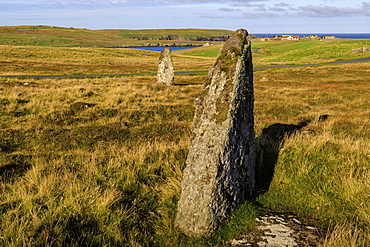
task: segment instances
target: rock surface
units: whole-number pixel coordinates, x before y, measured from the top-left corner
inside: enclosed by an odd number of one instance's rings
[[[283,247],[306,246],[318,246],[323,242],[325,230],[306,224],[293,215],[281,214],[274,214],[272,215],[266,215],[256,219],[258,225],[255,230],[243,235],[236,239],[231,240],[230,243],[233,246],[247,246],[270,247],[278,247],[285,246]]]
[[[174,81],[174,71],[172,57],[170,48],[166,48],[164,49],[163,49],[160,55],[158,65],[157,79],[157,83],[161,84],[172,85],[173,85]]]
[[[211,233],[219,224],[221,220],[225,218],[245,199],[251,195],[255,183],[254,179],[255,173],[255,157],[253,105],[253,72],[250,41],[246,30],[240,29],[235,32],[224,45],[219,54],[214,66],[210,71],[208,81],[204,86],[200,97],[196,99],[196,111],[193,124],[193,133],[182,181],[182,193],[179,201],[176,224],[187,236],[202,236]]]

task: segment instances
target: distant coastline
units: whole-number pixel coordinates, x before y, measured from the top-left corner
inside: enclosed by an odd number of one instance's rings
[[[292,35],[302,37],[313,35],[318,35],[319,37],[326,36],[334,36],[337,38],[357,39],[370,39],[370,33],[251,33],[251,35],[255,35],[261,37],[271,37],[283,35]]]
[[[161,51],[166,48],[170,48],[173,51],[178,50],[189,49],[191,48],[202,47],[198,45],[196,46],[192,45],[194,46],[134,46],[116,47],[107,47],[109,48],[113,48],[130,49],[137,49],[141,50],[156,51],[160,52]]]

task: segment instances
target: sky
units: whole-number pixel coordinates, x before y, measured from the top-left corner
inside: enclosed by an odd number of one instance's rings
[[[277,33],[370,33],[370,0],[313,0],[309,1],[301,0],[169,0],[51,0],[0,0],[0,26],[39,25],[44,25],[93,29],[136,29],[189,28],[220,29],[235,30],[241,28],[247,29],[251,34],[258,33],[262,34]]]

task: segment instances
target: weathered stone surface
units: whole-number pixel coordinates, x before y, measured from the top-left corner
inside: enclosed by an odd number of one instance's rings
[[[157,79],[157,83],[162,84],[173,85],[174,81],[174,73],[172,57],[170,48],[165,48],[161,53],[159,59],[158,66]]]
[[[190,236],[198,236],[207,235],[245,199],[251,195],[254,186],[255,166],[255,157],[253,105],[253,72],[250,42],[246,30],[240,29],[232,35],[221,50],[214,66],[209,73],[209,80],[204,86],[200,97],[196,99],[196,112],[193,124],[193,135],[183,175],[182,192],[179,202],[176,224],[184,233]]]
[[[298,219],[296,216],[288,214],[270,214],[272,215],[267,215],[256,218],[257,224],[254,230],[239,236],[235,239],[231,240],[230,244],[234,246],[252,246],[267,247],[284,246],[288,247],[301,246],[318,246],[322,244],[328,230],[326,229],[315,227],[304,222]]]

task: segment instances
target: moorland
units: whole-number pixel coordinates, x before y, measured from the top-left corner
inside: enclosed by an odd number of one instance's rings
[[[258,168],[262,176],[270,176],[271,180],[259,187],[254,198],[246,202],[210,236],[201,238],[187,238],[174,227],[174,219],[181,188],[181,180],[187,154],[194,111],[194,100],[200,93],[207,73],[176,74],[174,86],[156,85],[156,76],[148,73],[156,73],[159,53],[150,51],[102,48],[97,46],[146,42],[151,39],[137,40],[138,32],[124,36],[124,31],[99,31],[37,27],[0,27],[0,75],[71,75],[141,73],[136,75],[122,77],[36,78],[0,77],[0,245],[5,246],[224,246],[233,238],[254,230],[255,217],[268,212],[290,213],[311,224],[325,229],[321,246],[369,246],[370,233],[370,102],[370,62],[258,70],[254,71],[255,101],[255,131],[257,137],[261,137],[263,130],[275,124],[293,125],[306,120],[309,124],[294,134],[285,136],[272,146],[259,150]],[[337,39],[333,40],[252,42],[253,48],[261,48],[253,57],[254,67],[328,62],[370,56],[370,53],[356,54],[351,51],[367,45],[368,40]],[[214,63],[222,42],[214,45],[172,52],[175,71],[207,71]],[[227,35],[230,31],[201,31],[180,30],[183,34],[206,37]],[[147,38],[149,33],[157,36],[180,35],[168,30],[145,30]],[[58,38],[48,39],[54,30],[59,31]],[[152,42],[168,44],[168,40],[156,40]],[[192,42],[184,39],[169,42]],[[193,41],[203,45],[206,41]]]

